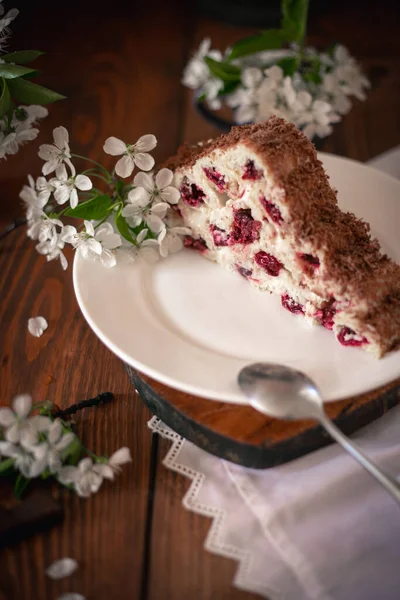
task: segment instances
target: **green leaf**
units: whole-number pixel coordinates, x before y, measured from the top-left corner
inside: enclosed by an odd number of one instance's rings
[[[305,36],[308,12],[309,0],[282,0],[282,7],[283,17],[281,23],[282,28],[288,37],[288,41],[295,41],[300,42]]]
[[[27,50],[23,51],[18,51],[1,56],[3,60],[8,63],[12,63],[20,65],[21,64],[26,64],[35,60],[40,56],[44,54],[43,52],[36,50]]]
[[[230,81],[240,81],[240,76],[241,72],[240,68],[227,62],[219,62],[209,57],[205,57],[205,61],[211,73],[217,78],[227,82]]]
[[[19,78],[30,73],[34,72],[34,69],[17,65],[4,63],[0,63],[0,77],[8,79],[12,79]]]
[[[20,499],[26,488],[29,484],[31,480],[25,477],[21,474],[19,474],[16,480],[14,487],[14,494],[17,499]]]
[[[111,201],[109,195],[100,195],[79,204],[74,208],[70,208],[65,211],[65,216],[82,219],[91,220],[100,220],[107,216],[110,211]]]
[[[223,88],[218,92],[218,96],[222,96],[230,94],[240,85],[240,81],[228,81],[230,82],[225,82]]]
[[[235,43],[232,48],[228,58],[231,60],[266,50],[281,48],[284,43],[288,40],[283,31],[276,29],[270,29],[259,34],[250,36],[242,39]]]
[[[24,104],[35,104],[42,105],[51,103],[66,98],[64,96],[37,84],[33,83],[22,78],[9,81],[9,87],[12,98]]]
[[[136,243],[132,236],[128,225],[125,218],[124,218],[120,212],[119,213],[115,219],[115,222],[118,230],[121,235],[128,241],[134,245],[136,245]]]
[[[0,118],[2,118],[9,113],[12,108],[12,101],[7,82],[4,78],[1,80],[2,90],[0,98]]]
[[[7,459],[1,461],[0,464],[0,476],[7,475],[13,470],[14,466],[14,459],[12,458],[5,458]]]
[[[296,71],[298,67],[298,58],[296,57],[284,57],[284,58],[280,60],[277,64],[278,66],[282,68],[283,71],[285,76],[289,76],[293,75]]]

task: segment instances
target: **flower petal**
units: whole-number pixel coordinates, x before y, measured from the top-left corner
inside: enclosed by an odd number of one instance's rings
[[[179,201],[180,195],[180,193],[178,189],[174,187],[170,186],[165,188],[162,191],[161,197],[164,201],[169,203],[170,204],[175,204]]]
[[[68,179],[68,174],[66,168],[64,164],[61,164],[56,168],[55,172],[57,180],[63,183],[65,183]]]
[[[110,155],[115,156],[123,155],[126,151],[126,144],[121,140],[113,136],[106,139],[103,148],[104,152]]]
[[[114,472],[112,468],[107,464],[103,464],[99,463],[95,465],[94,465],[93,469],[95,473],[96,473],[102,477],[111,480],[115,479],[114,478]]]
[[[46,176],[52,172],[56,169],[59,162],[57,158],[52,158],[52,159],[44,163],[42,170],[43,175]]]
[[[20,440],[20,430],[16,421],[12,426],[7,429],[4,435],[7,441],[13,443],[13,444],[17,444]]]
[[[53,136],[55,145],[61,150],[65,148],[65,146],[68,146],[69,142],[69,135],[67,129],[63,126],[59,126],[53,130]]]
[[[156,147],[157,143],[157,141],[156,137],[152,134],[147,134],[142,136],[137,140],[137,141],[135,145],[135,149],[140,152],[148,152],[152,150]]]
[[[94,237],[95,233],[94,227],[91,221],[85,220],[84,221],[85,229],[87,234],[90,236]]]
[[[132,204],[140,208],[146,207],[149,202],[151,197],[149,191],[143,187],[136,187],[129,192],[128,197],[128,201]]]
[[[148,231],[148,230],[149,229],[145,228],[141,230],[137,236],[136,239],[137,244],[141,244],[144,239],[146,238]]]
[[[76,436],[73,432],[69,432],[65,434],[61,437],[60,441],[57,442],[55,446],[58,451],[61,452],[67,448],[74,440]]]
[[[77,570],[78,566],[77,561],[71,558],[63,558],[54,562],[47,568],[46,573],[51,579],[60,579],[69,576]]]
[[[62,205],[62,204],[66,203],[69,199],[71,194],[71,190],[69,186],[65,184],[60,186],[56,189],[54,193],[54,197],[58,204]]]
[[[123,447],[118,450],[112,454],[108,462],[111,466],[116,466],[125,464],[132,461],[130,450],[128,447]]]
[[[168,186],[172,183],[173,179],[173,173],[170,169],[166,168],[162,168],[157,174],[155,179],[157,187],[160,189],[164,188]]]
[[[48,327],[48,324],[45,318],[41,316],[39,316],[34,318],[30,318],[28,321],[28,330],[30,334],[36,337],[40,337],[43,333]]]
[[[122,178],[130,177],[134,169],[134,162],[131,156],[125,155],[119,159],[115,167],[116,174]]]
[[[21,418],[25,418],[29,415],[32,405],[32,397],[28,394],[22,394],[15,397],[12,402],[12,406],[15,413]]]
[[[57,599],[58,600],[86,600],[86,598],[82,595],[78,593],[74,592],[68,592],[60,595]]]
[[[57,475],[57,478],[59,482],[65,485],[68,485],[75,482],[80,475],[80,472],[78,468],[74,466],[66,466],[61,468]]]
[[[59,441],[62,435],[62,425],[60,419],[56,419],[51,425],[48,431],[48,441],[52,444],[54,444]]]
[[[151,213],[156,215],[163,219],[165,216],[167,209],[168,211],[169,205],[166,203],[162,202],[158,202],[151,207]]]
[[[151,214],[147,217],[146,222],[148,226],[154,233],[158,233],[162,231],[162,229],[166,227],[164,223],[157,215],[153,215]]]
[[[136,187],[141,187],[148,191],[150,195],[153,192],[154,188],[154,180],[152,175],[148,173],[141,172],[136,174],[134,178],[133,183]]]
[[[50,418],[44,415],[34,415],[34,416],[30,418],[30,422],[35,430],[40,433],[47,432],[51,426],[52,422]]]
[[[43,160],[47,161],[51,160],[56,156],[57,152],[53,145],[48,144],[44,144],[39,147],[39,149],[38,156]]]
[[[0,408],[0,425],[4,427],[9,427],[15,423],[16,419],[15,415],[11,408],[7,407],[4,407]]]
[[[92,183],[89,177],[81,174],[76,176],[75,181],[75,185],[79,190],[84,191],[90,190],[92,187]]]
[[[155,163],[155,161],[153,157],[149,154],[145,153],[139,153],[135,153],[135,154],[133,158],[135,163],[138,167],[144,171],[148,171],[152,169]]]
[[[79,199],[78,198],[78,194],[75,188],[74,187],[71,191],[69,199],[71,208],[74,209],[78,204]]]
[[[30,450],[31,449],[38,444],[39,438],[38,434],[33,427],[29,426],[20,428],[19,434],[21,445],[25,448]]]
[[[110,250],[104,249],[100,257],[102,264],[107,268],[111,268],[115,266],[116,264],[116,258],[112,251]]]

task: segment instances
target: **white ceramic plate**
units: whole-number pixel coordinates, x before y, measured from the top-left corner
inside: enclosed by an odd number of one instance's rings
[[[338,344],[331,332],[321,327],[309,327],[300,319],[281,308],[279,297],[256,291],[240,276],[226,271],[189,250],[185,250],[153,265],[119,264],[111,270],[82,259],[77,255],[74,262],[74,286],[79,305],[88,323],[104,344],[125,362],[168,386],[207,398],[237,403],[246,403],[236,383],[236,375],[244,365],[257,361],[269,361],[286,364],[304,371],[316,381],[325,399],[329,401],[365,392],[393,380],[400,375],[400,355],[397,351],[378,361],[362,350]],[[350,160],[325,154],[321,158],[334,186],[339,190],[339,205],[367,221],[389,255],[400,263],[400,182],[380,172]]]

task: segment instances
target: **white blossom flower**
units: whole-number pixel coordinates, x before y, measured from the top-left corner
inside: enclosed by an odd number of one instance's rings
[[[62,461],[61,459],[63,451],[67,449],[75,437],[74,433],[68,432],[64,434],[62,428],[62,424],[59,419],[55,419],[48,428],[47,435],[47,440],[37,447],[44,446],[44,453],[46,464],[52,473],[58,472],[62,466]]]
[[[25,394],[16,396],[12,402],[12,408],[8,407],[0,407],[0,425],[5,429],[3,433],[6,440],[14,444],[22,443],[20,444],[30,447],[37,443],[39,433],[47,431],[51,422],[48,417],[40,415],[29,417],[32,407],[32,399],[30,395]]]
[[[86,600],[86,598],[81,594],[74,592],[67,592],[58,596],[57,600]]]
[[[41,316],[37,316],[39,317],[33,317],[28,320],[28,330],[30,334],[36,337],[41,337],[44,331],[48,328],[48,324],[45,318]]]
[[[103,481],[103,476],[94,470],[93,460],[88,457],[79,461],[78,466],[63,466],[57,474],[57,478],[59,482],[65,485],[72,485],[80,497],[85,497],[85,498],[98,491]]]
[[[46,570],[46,575],[52,579],[57,580],[71,575],[78,569],[78,565],[77,561],[71,558],[67,557],[54,561]]]
[[[164,258],[170,254],[175,253],[179,251],[183,248],[182,235],[187,235],[191,234],[191,229],[184,227],[172,227],[167,231],[161,232],[157,239],[159,245],[159,249],[160,255]]]
[[[114,475],[121,470],[121,466],[131,461],[131,456],[128,448],[124,447],[117,451],[105,462],[93,463],[92,459],[88,457],[81,460],[77,466],[65,466],[61,468],[57,475],[58,480],[65,485],[73,485],[79,496],[84,497],[89,497],[92,493],[96,493],[100,487],[104,478],[109,479],[114,479]]]
[[[55,190],[56,188],[54,179],[47,181],[45,177],[41,176],[37,178],[36,185],[36,189],[38,193],[38,197],[43,207],[47,203],[51,195]]]
[[[64,126],[59,126],[53,130],[53,137],[54,143],[53,145],[45,144],[40,146],[39,151],[39,157],[46,161],[42,168],[43,175],[47,175],[57,169],[57,167],[65,163],[68,165],[71,171],[72,175],[75,175],[75,169],[71,161],[71,156],[69,144],[69,135],[67,130]]]
[[[21,445],[13,443],[9,441],[0,441],[0,454],[12,458],[14,461],[14,467],[21,472],[24,477],[31,478],[35,478],[42,474],[46,467],[46,463],[45,448],[40,446],[27,448]]]
[[[184,70],[182,80],[183,85],[192,89],[200,89],[210,78],[210,74],[209,69],[204,60],[205,57],[209,57],[217,61],[221,61],[223,57],[220,51],[216,50],[210,50],[211,40],[208,38],[204,38],[201,43],[198,50],[189,61]]]
[[[27,211],[26,215],[28,222],[35,217],[36,213],[41,214],[41,210],[45,205],[47,201],[45,196],[41,195],[37,193],[37,185],[31,175],[28,175],[28,179],[29,185],[24,185],[19,195],[25,204],[26,210]]]
[[[61,251],[65,248],[65,243],[62,238],[63,232],[61,234],[53,236],[50,240],[43,241],[36,245],[36,249],[39,254],[45,255],[48,262],[58,258],[60,259],[61,266],[63,270],[66,270],[68,266],[68,262],[63,252]],[[65,226],[63,231],[67,228]]]
[[[27,236],[34,240],[39,240],[39,242],[44,242],[58,237],[56,229],[57,226],[61,228],[63,227],[62,221],[58,219],[48,217],[44,211],[37,209],[39,210],[31,211],[31,217],[28,223]]]
[[[100,462],[93,465],[93,471],[101,476],[101,477],[112,480],[115,474],[121,472],[121,466],[128,463],[132,461],[132,460],[129,448],[125,447],[122,447],[111,455],[111,457],[105,462]]]
[[[31,141],[37,137],[39,130],[30,126],[30,124],[21,123],[14,128],[14,126],[9,133],[0,130],[0,158],[4,158],[7,155],[13,155],[17,153],[20,146],[27,142]]]
[[[116,259],[113,250],[122,245],[121,236],[115,232],[111,224],[107,223],[102,224],[96,232],[93,225],[90,221],[84,221],[85,228],[84,232],[78,233],[74,227],[70,226],[68,230],[62,233],[61,237],[65,242],[70,243],[79,251],[84,259],[100,260],[105,267],[113,267],[116,263]]]
[[[128,204],[123,208],[122,215],[127,219],[129,224],[133,227],[138,227],[144,220],[148,227],[154,233],[160,233],[165,227],[164,219],[170,204],[175,204],[179,201],[180,194],[176,187],[171,186],[173,179],[173,173],[170,169],[163,168],[157,174],[154,181],[153,175],[141,172],[136,175],[133,182],[136,187],[128,193]]]
[[[54,197],[57,203],[61,205],[69,201],[71,208],[75,208],[78,204],[78,195],[77,190],[84,191],[89,191],[92,187],[92,183],[89,177],[82,174],[69,176],[64,164],[61,165],[56,168],[56,178],[51,180],[55,188]]]
[[[148,152],[154,149],[157,144],[157,140],[155,136],[151,134],[147,134],[140,137],[135,144],[127,144],[115,137],[111,137],[107,138],[104,144],[103,149],[106,153],[115,156],[122,156],[116,164],[115,169],[117,175],[123,178],[129,177],[133,172],[135,165],[140,169],[147,171],[151,170],[154,165],[154,158]]]

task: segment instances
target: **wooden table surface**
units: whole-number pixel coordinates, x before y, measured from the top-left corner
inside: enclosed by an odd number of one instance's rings
[[[62,524],[0,553],[0,600],[51,600],[66,590],[80,592],[89,600],[230,599],[249,600],[257,596],[234,589],[231,583],[237,565],[232,561],[209,554],[202,547],[211,521],[186,511],[180,502],[190,482],[161,465],[170,444],[151,436],[146,424],[151,416],[127,379],[123,364],[102,345],[83,319],[73,293],[71,269],[64,273],[57,262],[45,263],[21,228],[0,242],[0,403],[7,405],[15,394],[29,391],[37,401],[51,398],[62,407],[110,389],[117,397],[109,406],[82,411],[77,418],[79,432],[90,449],[110,454],[124,444],[130,447],[134,459],[114,484],[106,484],[97,495],[86,501],[54,487],[66,513]],[[21,213],[18,193],[28,173],[39,174],[40,162],[36,154],[39,143],[50,141],[52,128],[63,123],[69,130],[74,151],[103,161],[102,144],[110,134],[132,142],[143,133],[154,133],[158,139],[156,161],[164,159],[184,141],[194,142],[214,135],[218,132],[201,120],[192,107],[190,93],[179,84],[182,69],[190,53],[205,35],[212,37],[213,46],[223,48],[251,30],[211,20],[197,14],[192,2],[114,2],[104,6],[94,0],[58,3],[43,0],[39,2],[20,2],[21,14],[12,25],[11,50],[37,48],[47,52],[36,64],[44,70],[38,81],[65,94],[68,99],[50,107],[50,115],[43,123],[39,137],[1,165],[0,227]],[[327,1],[323,12],[309,20],[309,41],[321,47],[338,38],[359,58],[374,85],[366,103],[358,103],[324,144],[324,150],[364,161],[400,143],[400,50],[398,1],[378,0],[363,2]],[[55,559],[67,556],[75,558],[81,568],[70,578],[54,583],[45,576],[45,568]],[[40,339],[34,338],[27,333],[27,318],[39,314],[46,316],[50,327]],[[0,498],[6,488],[0,481]]]

